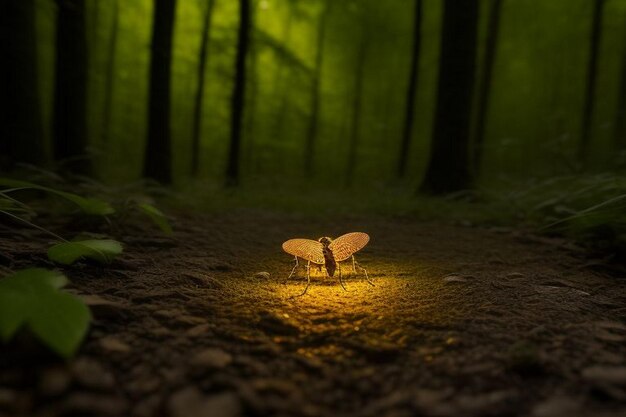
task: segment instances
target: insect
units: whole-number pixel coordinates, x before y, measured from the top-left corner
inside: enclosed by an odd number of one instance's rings
[[[345,290],[341,268],[339,263],[351,258],[354,274],[359,267],[363,272],[369,285],[374,285],[367,274],[367,270],[357,263],[355,259],[354,254],[366,246],[370,239],[368,234],[360,232],[351,232],[343,235],[335,239],[328,237],[321,237],[317,241],[309,239],[291,239],[284,242],[282,246],[283,250],[289,254],[294,255],[295,259],[295,264],[288,278],[291,278],[295,273],[299,265],[298,258],[301,258],[307,261],[306,269],[307,284],[304,290],[300,296],[304,295],[307,291],[310,285],[310,269],[312,263],[320,268],[325,267],[328,276],[333,277],[338,270],[340,286]]]

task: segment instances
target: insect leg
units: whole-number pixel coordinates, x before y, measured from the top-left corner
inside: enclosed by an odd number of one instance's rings
[[[363,267],[358,263],[356,261],[354,256],[352,256],[353,262],[355,266],[355,269],[357,265],[361,270],[362,270],[365,275],[367,281],[370,285],[375,286],[375,285],[371,279],[369,277],[367,271],[367,269]]]
[[[343,278],[341,268],[339,263],[337,263],[337,267],[339,274],[339,281],[342,288],[346,291],[348,291],[347,290],[343,282]]]
[[[306,273],[307,280],[307,284],[305,288],[301,294],[298,296],[302,296],[305,295],[310,285],[310,261],[309,261],[306,266],[307,275]]]
[[[355,273],[355,276],[357,272],[356,267],[356,261],[354,255],[352,255],[353,272]]]
[[[295,258],[295,264],[288,278],[287,277],[288,281],[295,273],[298,266],[299,265],[297,255]]]

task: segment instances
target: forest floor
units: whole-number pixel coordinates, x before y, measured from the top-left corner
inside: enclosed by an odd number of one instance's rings
[[[139,228],[125,232],[125,253],[108,267],[85,264],[65,270],[72,283],[71,291],[83,297],[91,307],[95,318],[85,342],[75,358],[65,363],[22,341],[0,348],[0,416],[170,416],[174,417],[315,416],[619,416],[626,415],[626,278],[602,270],[570,242],[507,229],[469,227],[413,220],[402,216],[346,216],[331,219],[244,209],[210,215],[178,212],[172,237],[161,237]],[[372,237],[368,246],[356,255],[377,285],[371,286],[360,276],[347,276],[345,292],[336,281],[316,274],[306,296],[296,297],[305,287],[304,271],[287,281],[294,259],[280,250],[283,240],[296,237],[336,236],[351,231],[365,231]],[[52,266],[44,258],[46,238],[36,232],[18,233],[0,229],[0,251],[7,267]]]

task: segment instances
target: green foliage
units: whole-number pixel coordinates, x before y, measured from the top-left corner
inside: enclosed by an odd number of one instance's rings
[[[23,203],[11,197],[5,192],[0,192],[0,212],[5,212],[19,214],[32,215],[33,211],[30,207]]]
[[[107,200],[83,197],[75,193],[71,193],[25,181],[0,178],[0,186],[13,187],[9,189],[0,190],[0,212],[10,217],[28,224],[32,227],[52,233],[28,221],[28,218],[36,214],[32,208],[24,203],[13,198],[8,194],[22,190],[37,190],[61,197],[77,205],[83,213],[99,216],[118,215],[114,219],[120,220],[126,217],[126,212],[135,209],[144,214],[161,230],[167,234],[172,234],[172,228],[163,212],[154,206],[134,197],[124,197],[123,192],[92,181],[88,183],[79,185],[80,188],[91,192],[96,191],[107,196]],[[116,202],[117,209],[109,201]]]
[[[303,72],[309,75],[313,73],[311,66],[304,62],[303,62],[301,58],[292,52],[279,40],[274,37],[269,33],[259,28],[255,28],[254,37],[259,44],[268,48],[274,53],[277,59],[293,68]]]
[[[5,342],[11,339],[22,326],[26,326],[32,333],[51,349],[61,356],[67,358],[73,355],[86,334],[91,317],[88,308],[80,299],[61,290],[68,282],[65,276],[57,272],[43,269],[33,268],[16,272],[0,280],[0,338]]]
[[[137,203],[137,207],[140,211],[148,216],[164,233],[168,234],[172,234],[173,230],[164,213],[157,208],[152,205],[145,203]]]
[[[118,255],[122,253],[123,248],[120,242],[108,238],[103,240],[85,240],[70,242],[65,242],[54,245],[48,251],[48,258],[55,262],[66,265],[70,265],[80,259],[90,259],[104,264],[109,263]]]
[[[84,212],[88,214],[103,216],[113,214],[116,210],[108,203],[99,199],[89,198],[85,198],[75,194],[62,191],[32,183],[25,181],[16,180],[4,178],[0,178],[0,185],[5,186],[12,187],[16,190],[29,189],[33,189],[42,191],[59,196],[75,204]]]
[[[483,193],[483,197],[491,209],[499,212],[503,223],[522,222],[534,227],[541,233],[564,235],[573,238],[584,246],[626,258],[626,182],[626,178],[615,175],[603,174],[559,177],[527,184],[508,184],[506,192],[496,189]]]

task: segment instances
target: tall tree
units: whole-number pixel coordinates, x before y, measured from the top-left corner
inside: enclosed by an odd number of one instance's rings
[[[64,170],[77,174],[89,175],[92,171],[92,163],[87,153],[86,103],[87,79],[87,48],[85,14],[85,0],[56,0],[57,8],[56,52],[53,122],[53,147],[55,160],[61,164]]]
[[[439,62],[439,74],[437,100],[433,136],[428,167],[421,188],[423,192],[434,194],[443,194],[457,191],[467,188],[471,183],[468,152],[469,147],[473,90],[475,72],[478,10],[478,0],[445,0],[444,5],[441,52]]]
[[[112,0],[112,22],[110,35],[108,41],[106,53],[107,57],[105,74],[104,109],[101,132],[102,142],[106,143],[109,141],[113,99],[115,74],[117,41],[119,28],[119,0]]]
[[[44,137],[37,78],[37,63],[34,0],[21,0],[19,1],[3,1],[0,11],[0,31],[3,62],[1,66],[3,87],[2,97],[3,101],[0,124],[0,169],[9,167],[13,162],[22,162],[38,164],[45,160]]]
[[[351,130],[348,153],[348,158],[346,166],[346,186],[350,187],[353,183],[356,164],[357,151],[361,134],[361,119],[363,88],[365,76],[365,63],[367,55],[368,40],[365,27],[363,27],[357,51],[357,56],[355,61],[353,94],[352,107]]]
[[[582,119],[581,134],[581,142],[580,142],[578,159],[581,164],[585,164],[586,155],[589,149],[593,115],[597,80],[599,51],[601,38],[603,15],[605,0],[591,0],[593,3],[593,9],[587,66],[585,90]]]
[[[619,151],[626,152],[626,45],[625,43],[622,54],[622,63],[620,79],[620,83],[618,91],[618,100],[614,125],[614,139],[615,149]]]
[[[304,162],[304,171],[307,176],[311,176],[313,172],[315,148],[315,144],[319,127],[319,118],[321,99],[321,87],[322,73],[324,54],[324,46],[325,42],[327,21],[330,14],[331,4],[330,0],[324,2],[322,11],[318,21],[316,43],[316,50],[315,61],[311,83],[311,114],[307,131],[306,136]]]
[[[145,152],[144,165],[144,176],[164,184],[172,183],[170,113],[170,89],[172,46],[172,41],[176,4],[176,0],[155,0],[152,35],[150,68],[148,134]]]
[[[259,93],[259,75],[258,68],[260,48],[259,34],[256,30],[255,20],[257,7],[261,0],[250,0],[250,20],[248,32],[248,42],[246,60],[246,87],[244,103],[245,111],[242,116],[242,137],[241,142],[245,142],[244,154],[240,156],[240,163],[252,170],[250,171],[257,172],[260,168],[261,162],[260,158],[255,158],[257,152],[257,146],[255,130],[257,125],[256,121],[257,111],[257,101]]]
[[[231,102],[231,131],[226,172],[226,184],[232,186],[238,185],[240,178],[240,159],[242,124],[244,115],[246,86],[246,60],[249,48],[250,32],[252,22],[251,15],[251,7],[250,0],[239,0],[239,23],[235,64],[235,77]]]
[[[274,78],[274,94],[278,97],[275,115],[272,125],[271,130],[272,137],[277,138],[282,137],[282,133],[285,120],[285,113],[287,110],[289,96],[289,92],[287,84],[287,80],[289,76],[289,65],[285,64],[284,60],[279,59],[277,63]],[[281,39],[286,48],[291,38],[294,17],[293,4],[289,4],[289,11],[281,35]]]
[[[405,115],[398,164],[397,176],[401,179],[406,176],[407,163],[415,117],[417,87],[418,83],[418,72],[421,49],[421,33],[423,0],[414,0],[414,11],[413,40],[410,69],[409,74],[409,82],[407,92],[405,111]]]
[[[191,172],[192,176],[197,177],[199,170],[200,141],[203,101],[209,41],[209,37],[213,11],[215,0],[208,0],[204,13],[201,34],[201,44],[199,52],[198,65],[198,79],[194,102],[193,128],[192,135],[192,157]]]
[[[487,117],[489,110],[493,80],[493,75],[500,29],[500,23],[503,0],[491,0],[491,6],[489,16],[487,31],[487,36],[482,68],[482,73],[478,95],[476,117],[476,129],[474,134],[473,155],[473,163],[474,173],[478,173],[481,165],[484,152],[485,133]]]

